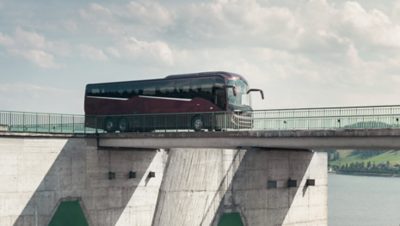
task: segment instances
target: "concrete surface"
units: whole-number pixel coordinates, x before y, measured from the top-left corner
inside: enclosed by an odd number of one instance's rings
[[[153,225],[157,226],[166,225],[217,225],[223,212],[239,212],[245,225],[252,226],[287,225],[327,225],[327,162],[326,153],[317,153],[306,151],[275,150],[255,149],[249,150],[237,149],[182,149],[170,149],[168,162],[161,188]],[[267,189],[267,180],[276,180],[277,188]],[[297,181],[297,187],[288,188],[287,184],[289,178]],[[315,186],[305,186],[306,179],[315,179]]]
[[[320,130],[276,131],[246,131],[224,132],[187,132],[151,133],[133,133],[111,134],[100,134],[99,139],[101,146],[108,147],[126,147],[149,148],[177,148],[181,147],[194,148],[222,148],[259,147],[274,148],[303,149],[314,150],[331,148],[342,149],[377,149],[381,150],[388,149],[400,149],[400,129],[344,129],[342,130]]]
[[[63,137],[59,135],[53,137],[39,136],[24,137],[19,135],[0,136],[0,226],[15,225],[47,225],[62,200],[79,200],[90,225],[134,225],[138,226],[157,225],[217,225],[223,213],[236,212],[240,214],[245,225],[327,225],[327,165],[326,153],[317,153],[308,151],[264,149],[240,149],[180,148],[152,150],[103,148],[97,149],[96,138],[80,137]],[[277,188],[267,188],[268,179],[277,181]],[[316,180],[316,186],[305,186],[305,181],[309,178]],[[287,179],[296,179],[298,186],[289,188]],[[137,177],[133,179],[128,178],[128,171],[136,172]],[[109,181],[108,172],[115,172],[115,179]],[[155,178],[148,177],[150,171],[155,173]]]
[[[97,150],[95,139],[72,138],[68,139],[57,138],[53,139],[35,138],[0,138],[0,225],[4,226],[13,225],[47,225],[61,200],[66,199],[79,199],[91,225],[134,225],[138,226],[151,225],[166,158],[166,153],[162,151],[121,151]],[[138,174],[136,179],[128,179],[128,171],[134,171]],[[108,171],[115,172],[115,180],[108,180]],[[156,175],[153,179],[147,177],[149,171],[154,171]]]

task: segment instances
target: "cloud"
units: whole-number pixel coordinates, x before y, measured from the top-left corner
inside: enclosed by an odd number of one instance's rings
[[[29,61],[42,68],[57,68],[61,66],[61,65],[55,62],[55,56],[65,56],[69,54],[68,46],[65,43],[59,42],[48,41],[44,36],[32,31],[28,31],[18,27],[15,32],[12,36],[0,33],[0,45],[4,47],[10,54],[21,57]]]
[[[14,49],[10,51],[10,52],[15,55],[20,56],[34,63],[40,67],[43,68],[56,68],[60,66],[54,62],[54,56],[51,54],[44,51],[35,49],[27,50],[22,50]]]
[[[93,3],[79,11],[80,17],[91,26],[95,28],[99,33],[108,35],[117,36],[126,35],[131,33],[147,35],[156,32],[164,31],[164,29],[172,24],[174,20],[173,12],[171,12],[160,3],[152,0],[143,0],[141,1],[132,1],[128,3],[118,4],[111,3],[107,4],[101,4]]]
[[[108,16],[112,15],[112,12],[110,10],[103,6],[99,4],[95,3],[91,3],[89,6],[89,10],[92,12],[96,13],[96,14],[104,16]]]
[[[125,37],[115,42],[115,45],[108,48],[107,51],[111,56],[118,58],[133,59],[142,62],[150,62],[159,64],[170,65],[174,64],[174,58],[172,50],[167,43],[160,41],[154,41],[152,42],[139,40],[134,37]]]
[[[120,9],[120,13],[118,14],[127,18],[131,18],[145,25],[160,27],[165,27],[171,25],[173,22],[174,18],[173,14],[159,3],[155,1],[147,0],[143,0],[139,1],[132,1],[128,3],[126,7],[126,11]]]
[[[395,23],[390,19],[388,15],[379,10],[375,9],[368,11],[361,6],[359,2],[346,2],[343,9],[342,13],[342,20],[345,26],[349,26],[351,29],[352,35],[358,40],[365,41],[369,41],[369,44],[376,45],[383,47],[391,47],[400,48],[400,25]]]
[[[103,50],[95,48],[95,47],[87,45],[80,45],[79,48],[81,52],[81,56],[92,60],[100,61],[104,61],[108,60],[108,58],[104,52],[103,51]]]
[[[222,0],[220,1],[213,1],[202,3],[192,3],[188,8],[177,13],[177,19],[181,24],[178,26],[183,30],[177,35],[183,35],[187,42],[201,46],[208,45],[213,41],[215,45],[232,46],[239,45],[252,46],[287,47],[292,45],[291,40],[300,34],[302,29],[297,23],[293,13],[288,8],[275,6],[267,6],[255,0]]]

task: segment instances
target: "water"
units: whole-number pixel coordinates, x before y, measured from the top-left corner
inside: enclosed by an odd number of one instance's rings
[[[329,174],[328,194],[329,204],[329,226],[400,226],[400,178],[377,177],[355,176]]]

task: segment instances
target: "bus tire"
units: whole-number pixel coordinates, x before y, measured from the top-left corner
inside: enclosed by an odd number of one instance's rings
[[[197,132],[197,131],[201,131],[202,130],[204,126],[204,122],[201,116],[197,115],[193,117],[191,123],[192,129]]]
[[[104,126],[104,130],[108,132],[114,132],[115,130],[116,125],[115,124],[115,120],[113,118],[109,117],[105,119]]]
[[[129,120],[128,122],[127,118],[120,118],[118,122],[118,130],[121,132],[128,132],[129,128]]]

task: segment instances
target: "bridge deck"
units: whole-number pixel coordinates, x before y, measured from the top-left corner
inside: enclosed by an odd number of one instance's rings
[[[354,129],[347,129],[343,130],[312,130],[269,131],[246,131],[224,132],[170,133],[135,133],[113,134],[99,134],[99,145],[106,147],[126,147],[149,148],[167,148],[184,147],[199,148],[203,147],[222,148],[253,147],[311,149],[326,149],[331,148],[344,149],[348,148],[357,149],[396,149],[400,148],[400,129],[370,129],[366,130]]]
[[[184,147],[193,148],[226,148],[249,147],[280,148],[311,149],[326,149],[331,148],[344,149],[348,148],[355,149],[400,149],[400,129],[345,129],[341,130],[309,130],[265,131],[246,131],[224,132],[184,132],[150,133],[121,133],[97,134],[52,134],[0,132],[0,137],[32,137],[55,138],[67,138],[82,137],[98,139],[100,147],[133,148],[161,148],[165,149],[170,148]]]

